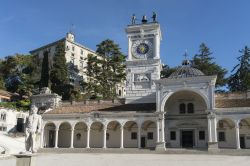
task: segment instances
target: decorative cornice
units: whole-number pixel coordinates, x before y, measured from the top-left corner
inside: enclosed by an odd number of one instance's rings
[[[146,60],[141,60],[131,61],[127,61],[125,62],[126,66],[131,66],[135,67],[139,66],[152,65],[152,64],[157,65],[160,63],[160,59],[150,59]]]
[[[180,78],[165,78],[158,80],[155,81],[156,85],[158,83],[164,85],[183,85],[185,81],[186,84],[201,83],[205,83],[210,82],[214,84],[216,82],[213,80],[216,80],[217,76],[196,76],[196,77]]]

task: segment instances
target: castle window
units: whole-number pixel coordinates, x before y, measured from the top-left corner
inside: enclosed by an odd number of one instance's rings
[[[205,140],[205,131],[199,131],[199,140]]]
[[[179,106],[179,110],[180,114],[185,114],[186,110],[186,105],[183,103],[182,102]]]
[[[83,50],[81,48],[81,55],[83,55]]]
[[[80,61],[80,67],[83,68],[84,66],[84,65],[83,61]]]
[[[136,140],[137,138],[137,132],[132,132],[131,134],[131,138],[132,140]]]
[[[176,140],[176,132],[175,131],[171,131],[170,134],[170,140]]]
[[[6,119],[6,115],[7,114],[3,113],[1,115],[1,120],[5,121]]]
[[[187,112],[190,113],[194,113],[194,104],[192,103],[188,103],[187,108]]]
[[[82,134],[78,133],[76,135],[77,140],[80,140],[81,139],[81,135]]]
[[[106,140],[109,140],[110,134],[108,133],[106,133]]]
[[[72,51],[76,50],[75,49],[74,45],[73,47],[72,45]]]
[[[219,140],[220,142],[225,141],[225,132],[219,132],[218,134]]]
[[[147,135],[147,139],[149,140],[153,140],[153,132],[148,132]]]

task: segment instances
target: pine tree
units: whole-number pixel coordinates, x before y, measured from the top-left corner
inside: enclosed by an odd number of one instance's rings
[[[236,65],[231,72],[235,72],[229,77],[228,84],[230,91],[245,91],[250,89],[250,47],[249,49],[246,45],[245,48],[239,51],[242,55],[236,59],[239,61],[239,64]]]
[[[62,96],[63,100],[67,100],[70,98],[72,86],[69,83],[68,71],[68,67],[66,63],[65,52],[65,46],[63,41],[56,46],[55,54],[53,60],[53,65],[50,74],[51,87],[52,91]]]
[[[96,98],[100,92],[100,87],[99,80],[101,73],[101,66],[100,62],[97,57],[98,56],[96,56],[92,54],[88,54],[87,58],[85,60],[87,61],[86,72],[85,72],[88,79],[86,85],[86,90],[88,94],[94,98]]]
[[[96,84],[92,86],[95,91],[99,93],[104,99],[108,99],[116,97],[116,88],[115,90],[116,84],[117,84],[122,82],[125,78],[125,64],[124,66],[125,57],[121,52],[119,46],[116,44],[111,40],[108,39],[101,42],[101,43],[97,45],[97,51],[96,51],[100,58],[93,59],[89,59],[90,61],[87,68],[91,69],[94,75],[96,82],[93,83]],[[96,67],[92,67],[89,65],[93,65],[93,61]],[[89,86],[90,88],[90,83]]]
[[[210,52],[210,49],[204,44],[206,43],[202,43],[200,46],[199,53],[194,56],[192,62],[192,67],[196,68],[200,70],[206,75],[217,75],[217,79],[216,86],[217,88],[225,85],[227,81],[225,77],[225,75],[227,72],[228,71],[224,68],[223,68],[217,64],[213,61],[216,58],[212,57],[212,55],[214,53]]]
[[[48,51],[44,51],[43,56],[44,56],[43,58],[42,65],[41,76],[39,88],[48,87],[49,87],[49,62],[48,55]]]
[[[2,84],[4,84],[7,90],[14,93],[19,93],[22,98],[23,95],[27,96],[31,95],[34,89],[34,86],[37,80],[35,76],[37,72],[39,67],[37,67],[39,66],[34,64],[34,59],[35,59],[33,55],[28,55],[16,54],[16,55],[5,57],[5,58],[1,63],[0,67],[0,71],[2,79]]]
[[[171,68],[167,65],[163,65],[162,68],[161,74],[161,78],[165,78],[169,77],[172,73],[176,71],[176,68]]]

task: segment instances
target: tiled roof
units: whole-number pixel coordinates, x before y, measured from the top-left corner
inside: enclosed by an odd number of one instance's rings
[[[11,95],[11,93],[7,91],[0,89],[0,95],[10,97]]]
[[[250,99],[216,99],[215,102],[216,108],[226,108],[241,107],[250,107]]]
[[[156,104],[154,103],[150,103],[132,104],[113,104],[99,103],[101,104],[85,105],[75,105],[62,106],[55,109],[44,114],[63,114],[82,113],[88,113],[94,111],[107,111],[116,112],[125,111],[146,112],[152,112],[156,111]]]

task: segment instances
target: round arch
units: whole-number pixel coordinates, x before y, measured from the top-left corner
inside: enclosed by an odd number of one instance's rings
[[[108,148],[118,148],[120,147],[121,137],[121,125],[118,121],[114,120],[115,121],[110,121],[107,125],[107,131],[106,135],[107,145]]]
[[[102,133],[104,133],[103,129],[105,125],[101,122],[97,121],[94,121],[90,126],[90,147],[93,148],[102,148],[103,146],[103,138],[104,134]]]
[[[239,122],[239,126],[240,142],[240,148],[243,149],[250,149],[250,142],[248,138],[250,134],[250,117],[245,117],[247,118],[242,118]]]
[[[218,144],[219,148],[235,148],[236,146],[236,136],[235,123],[234,119],[232,119],[225,117],[227,118],[219,118],[217,121],[217,128]]]
[[[44,132],[43,136],[44,136],[43,142],[43,146],[41,147],[50,148],[55,147],[55,138],[56,124],[53,122],[46,122],[43,128],[43,132]]]
[[[70,147],[71,137],[71,133],[72,127],[70,123],[68,122],[62,122],[62,124],[61,122],[59,126],[58,137],[58,147],[61,148],[68,148]]]
[[[206,104],[206,108],[209,109],[211,108],[209,101],[210,100],[206,97],[208,96],[206,96],[198,90],[194,89],[193,89],[181,88],[183,89],[179,89],[165,94],[162,99],[160,106],[160,111],[163,112],[164,112],[165,108],[165,105],[168,99],[173,95],[179,92],[183,92],[181,91],[185,92],[185,91],[194,93],[198,95],[203,99]]]
[[[124,124],[124,147],[127,148],[137,148],[138,146],[138,138],[139,140],[138,131],[138,126],[139,126],[137,122],[135,121],[126,121]]]
[[[83,148],[87,146],[87,131],[88,127],[86,123],[82,121],[80,121],[74,124],[74,136],[73,140],[74,138],[73,144],[74,142],[74,148]]]
[[[144,144],[145,144],[145,148],[155,148],[156,144],[157,137],[156,122],[152,120],[146,120],[142,123],[141,128],[142,129],[141,134],[144,138],[145,136],[145,143],[141,143]]]

